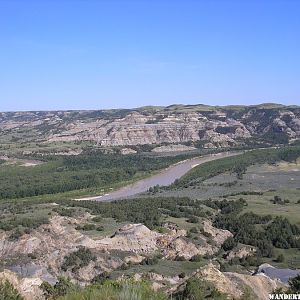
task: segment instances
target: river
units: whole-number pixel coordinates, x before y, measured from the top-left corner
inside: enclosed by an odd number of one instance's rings
[[[139,194],[147,191],[151,187],[156,185],[165,186],[172,184],[175,180],[180,178],[194,167],[203,163],[219,159],[226,157],[237,155],[243,152],[238,151],[236,152],[224,152],[216,154],[212,154],[185,160],[175,164],[163,170],[158,174],[140,180],[136,182],[121,188],[108,194],[91,197],[80,198],[74,200],[83,200],[106,201],[111,201],[116,199],[125,198]]]

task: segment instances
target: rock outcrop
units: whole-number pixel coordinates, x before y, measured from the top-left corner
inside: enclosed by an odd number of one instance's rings
[[[4,271],[0,272],[0,282],[8,281],[8,282],[12,284],[14,288],[18,291],[20,295],[24,297],[25,300],[40,300],[44,299],[42,290],[40,288],[41,283],[42,285],[42,281],[41,279],[37,277],[27,278],[21,278],[15,273],[11,271],[5,269]]]
[[[35,139],[36,142],[71,142],[90,141],[100,146],[106,147],[151,144],[166,144],[195,143],[200,142],[205,148],[228,147],[239,144],[243,144],[247,139],[256,138],[273,143],[285,142],[300,138],[300,108],[295,106],[291,107],[280,105],[264,104],[255,106],[223,107],[216,107],[199,105],[189,106],[175,106],[152,108],[141,108],[129,110],[99,111],[74,111],[38,112],[20,112],[0,113],[0,128],[2,138],[6,140],[13,137],[17,142],[18,138],[23,141]]]
[[[160,252],[165,259],[174,259],[178,257],[189,259],[196,255],[212,254],[218,251],[226,237],[231,235],[228,231],[224,231],[217,229],[213,229],[212,225],[208,225],[210,231],[215,233],[212,239],[216,242],[213,246],[208,243],[207,239],[203,234],[201,246],[194,243],[185,237],[187,231],[174,228],[163,234],[151,230],[142,224],[128,224],[120,228],[111,236],[98,239],[92,239],[75,229],[78,223],[86,221],[87,216],[83,216],[81,220],[68,217],[55,216],[50,219],[49,224],[42,225],[28,234],[22,235],[19,239],[15,240],[10,239],[6,233],[2,232],[0,238],[0,259],[4,262],[19,257],[28,258],[15,263],[9,267],[23,276],[38,277],[49,282],[54,283],[56,279],[61,273],[61,266],[66,256],[82,247],[90,249],[98,254],[96,260],[91,261],[89,265],[76,274],[76,279],[83,282],[87,282],[102,271],[114,269],[119,267],[124,263],[132,262],[137,263]],[[118,256],[109,258],[104,254],[112,251],[121,251],[127,254],[121,259]],[[29,256],[35,256],[34,260],[28,260]],[[72,278],[72,274],[66,274]]]
[[[145,226],[141,224],[128,224],[121,228],[111,237],[105,238],[98,241],[97,244],[100,247],[104,249],[116,249],[126,251],[130,251],[136,253],[141,253],[148,254],[153,252],[157,250],[157,239],[159,234],[149,229]]]
[[[264,300],[269,298],[269,294],[273,292],[276,288],[281,287],[280,283],[265,276],[256,275],[254,276],[245,274],[241,274],[233,272],[221,272],[217,267],[212,264],[208,264],[197,271],[194,276],[209,282],[213,284],[217,290],[229,296],[229,299],[251,299]]]
[[[234,258],[241,258],[251,256],[253,256],[256,252],[257,251],[255,247],[246,245],[236,249],[234,249],[229,252],[226,257],[227,260],[230,260]]]
[[[128,224],[120,228],[111,236],[94,240],[74,229],[78,223],[88,220],[91,216],[84,216],[80,220],[67,217],[57,216],[52,217],[49,224],[42,225],[29,234],[25,234],[15,241],[9,239],[5,233],[1,233],[0,240],[0,257],[3,261],[12,258],[34,255],[34,260],[24,265],[19,262],[9,268],[15,272],[6,270],[0,273],[0,280],[8,280],[27,299],[41,300],[42,295],[39,286],[45,280],[53,284],[61,274],[71,278],[77,282],[84,285],[103,272],[119,268],[125,264],[138,264],[148,257],[161,253],[163,259],[174,259],[178,257],[183,257],[188,260],[197,255],[213,254],[219,250],[223,242],[232,235],[229,231],[214,228],[209,220],[202,222],[203,234],[199,233],[202,240],[201,246],[186,238],[186,231],[178,228],[175,223],[166,223],[165,228],[169,231],[163,234],[153,231],[141,224]],[[228,294],[233,299],[239,299],[245,295],[245,291],[249,291],[258,299],[263,299],[280,284],[265,275],[258,275],[254,276],[228,272],[221,272],[216,266],[209,264],[196,271],[193,275],[212,283],[220,292]],[[61,266],[65,256],[79,249],[80,246],[87,248],[96,253],[96,259],[92,259],[88,264],[80,268],[75,273],[68,270],[63,272]],[[174,292],[180,284],[184,284],[184,279],[177,276],[168,278],[154,273],[147,276],[152,280],[155,287],[160,289],[166,281]],[[122,251],[123,255],[113,254],[115,251]],[[212,244],[208,243],[208,239],[213,242]]]
[[[233,237],[233,235],[230,231],[216,228],[215,226],[214,228],[211,222],[212,221],[207,220],[202,222],[203,227],[203,231],[211,236],[212,240],[216,243],[217,246],[221,246],[225,241],[227,239],[230,237]]]
[[[17,240],[11,240],[5,233],[1,233],[0,240],[0,258],[2,261],[17,258],[28,257],[28,255],[34,255],[36,258],[32,263],[16,262],[13,269],[23,276],[35,276],[53,283],[60,274],[60,267],[65,256],[74,251],[81,246],[93,249],[97,248],[97,243],[92,239],[82,234],[73,228],[72,224],[76,225],[78,221],[72,218],[58,216],[54,216],[50,220],[49,224],[42,225],[38,228],[34,230],[29,234],[25,234]]]
[[[124,155],[133,154],[137,153],[137,151],[130,148],[122,148],[120,151],[121,154]]]
[[[175,144],[175,145],[162,146],[152,149],[152,152],[158,153],[165,152],[175,152],[192,151],[197,149],[194,147],[179,144]]]

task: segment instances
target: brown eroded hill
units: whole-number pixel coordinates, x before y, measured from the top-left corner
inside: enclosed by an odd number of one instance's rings
[[[264,104],[255,106],[235,106],[219,107],[199,105],[174,105],[166,107],[145,107],[134,109],[87,111],[58,111],[48,112],[44,111],[26,112],[8,112],[0,113],[1,142],[37,142],[41,143],[64,142],[73,142],[88,141],[104,147],[118,146],[171,144],[190,143],[191,145],[209,148],[234,146],[249,142],[255,138],[256,140],[273,144],[286,142],[300,138],[300,108],[296,106],[287,106],[272,104]]]

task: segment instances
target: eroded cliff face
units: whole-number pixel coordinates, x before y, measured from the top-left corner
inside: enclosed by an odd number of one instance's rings
[[[16,257],[27,256],[33,253],[36,257],[34,263],[51,271],[54,276],[60,275],[60,267],[65,256],[79,247],[84,247],[98,251],[103,253],[108,251],[117,250],[130,252],[136,256],[144,256],[153,255],[156,251],[160,251],[164,257],[171,259],[181,256],[189,259],[195,255],[213,254],[218,251],[225,240],[233,235],[229,231],[218,229],[212,226],[209,221],[205,221],[204,231],[211,234],[211,239],[215,242],[214,246],[210,245],[206,236],[201,234],[202,242],[202,246],[197,246],[189,240],[185,239],[186,231],[177,228],[170,230],[166,234],[162,234],[152,231],[142,224],[127,224],[117,230],[114,235],[94,240],[75,229],[77,225],[85,222],[89,216],[88,213],[86,218],[76,219],[68,217],[55,216],[50,219],[49,224],[41,225],[38,229],[34,230],[29,234],[25,234],[16,240],[10,239],[6,232],[1,232],[0,237],[0,259],[4,261]],[[111,268],[103,264],[104,268]]]
[[[226,147],[241,144],[248,139],[258,137],[264,140],[290,141],[300,137],[300,108],[275,105],[265,105],[242,107],[216,107],[196,105],[194,106],[173,106],[161,108],[142,108],[130,110],[95,111],[69,111],[0,113],[0,126],[2,138],[19,140],[20,136],[24,140],[48,143],[62,141],[91,141],[100,146],[122,146],[169,143],[174,144],[189,142],[201,142],[204,147]]]
[[[268,299],[270,293],[272,293],[276,288],[284,286],[280,282],[273,280],[266,276],[241,274],[234,272],[221,272],[216,266],[212,264],[208,264],[197,271],[194,276],[212,283],[215,287],[219,291],[228,295],[228,299],[256,299],[261,300]]]
[[[151,230],[142,224],[127,224],[117,230],[113,235],[94,240],[75,229],[76,225],[84,223],[93,216],[86,214],[80,219],[58,216],[51,217],[49,224],[44,224],[29,234],[25,234],[17,240],[11,240],[5,233],[1,233],[0,240],[0,258],[2,262],[8,261],[0,275],[0,282],[7,280],[23,295],[26,300],[39,300],[44,299],[40,286],[44,280],[54,284],[60,275],[71,278],[73,282],[83,285],[89,284],[95,277],[104,272],[109,272],[121,267],[125,263],[137,264],[159,252],[164,260],[173,260],[177,257],[183,257],[188,260],[195,255],[213,254],[218,251],[225,240],[233,235],[228,231],[214,228],[209,220],[203,221],[203,230],[206,234],[200,234],[202,241],[201,246],[195,244],[186,238],[186,230],[180,229],[174,224],[166,224],[167,233],[160,233]],[[186,284],[186,280],[192,277],[197,277],[212,283],[219,291],[228,295],[228,299],[243,299],[244,294],[247,289],[256,297],[252,299],[265,299],[266,295],[279,286],[277,282],[265,276],[253,276],[235,273],[221,272],[216,264],[209,263],[188,276],[170,276],[157,274],[153,272],[143,273],[135,273],[134,279],[139,280],[146,278],[150,280],[154,288],[161,288],[166,289],[166,282],[169,292],[174,292]],[[89,248],[96,257],[87,264],[77,270],[62,269],[62,264],[67,256],[79,249],[81,247]],[[27,256],[35,257],[29,263],[24,260]],[[209,233],[210,239],[206,238]]]

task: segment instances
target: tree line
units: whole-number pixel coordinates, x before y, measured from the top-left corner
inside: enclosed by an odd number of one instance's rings
[[[175,182],[170,188],[185,187],[196,185],[201,182],[207,179],[223,173],[228,172],[235,173],[238,179],[242,179],[243,174],[244,174],[249,166],[256,164],[262,164],[264,163],[273,164],[279,161],[286,161],[291,162],[296,160],[300,155],[300,145],[294,146],[287,146],[279,148],[258,149],[246,152],[243,154],[224,158],[204,163],[194,168],[184,176]]]
[[[230,201],[226,200],[218,201],[206,201],[205,204],[213,208],[217,207],[220,211],[214,220],[214,224],[217,228],[226,229],[233,233],[235,242],[238,242],[244,244],[252,245],[258,248],[258,255],[268,257],[272,257],[274,254],[274,247],[283,249],[296,248],[300,248],[300,229],[297,225],[289,223],[288,219],[278,216],[273,219],[270,215],[261,216],[250,212],[241,214],[243,208],[246,204],[245,200],[241,199],[237,201]],[[261,229],[256,229],[258,225]]]
[[[127,155],[129,156],[119,155],[105,154],[97,152],[98,153],[89,153],[76,156],[60,157],[44,157],[45,163],[34,167],[8,166],[4,166],[0,168],[0,199],[20,198],[48,194],[53,194],[82,189],[95,188],[105,188],[118,183],[136,178],[142,175],[151,173],[152,171],[162,169],[187,157],[184,155],[173,157],[150,157],[143,155]]]

